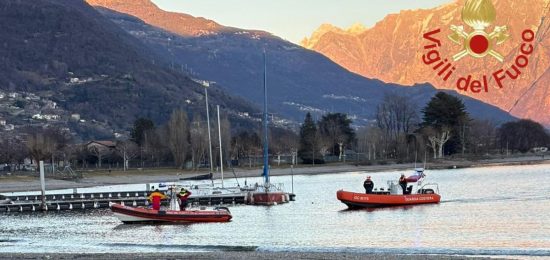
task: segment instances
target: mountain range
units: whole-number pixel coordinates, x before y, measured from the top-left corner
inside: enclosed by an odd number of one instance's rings
[[[281,117],[302,121],[306,111],[318,116],[328,112],[348,112],[358,125],[363,125],[374,118],[375,109],[386,93],[393,92],[406,96],[420,108],[438,91],[430,84],[418,84],[413,87],[404,87],[397,84],[388,84],[376,79],[372,79],[350,72],[323,55],[284,40],[267,32],[254,30],[247,30],[224,26],[210,20],[189,15],[164,11],[148,0],[86,0],[106,17],[154,51],[172,67],[189,73],[192,77],[212,82],[229,93],[243,97],[259,106],[263,101],[264,50],[267,57],[267,81],[270,111]],[[507,113],[497,108],[467,97],[462,96],[472,116],[502,122],[513,118]],[[447,92],[457,95],[454,91],[447,90]]]
[[[173,109],[182,108],[190,112],[204,110],[204,91],[202,86],[192,80],[184,73],[171,69],[169,63],[159,58],[159,54],[141,41],[99,13],[85,2],[72,0],[43,0],[29,1],[5,0],[0,2],[0,47],[0,90],[9,93],[28,93],[55,102],[56,106],[55,116],[48,117],[58,119],[42,123],[34,118],[42,117],[7,112],[12,106],[8,104],[6,109],[2,108],[1,114],[10,124],[29,125],[54,124],[69,120],[71,114],[79,114],[78,118],[85,118],[87,122],[75,128],[83,128],[80,135],[103,136],[113,136],[113,131],[125,131],[137,117],[148,117],[159,123],[164,123],[169,117]],[[229,95],[218,88],[213,88],[210,97],[212,102],[221,105],[230,111],[259,111],[251,103],[237,97]],[[39,115],[46,110],[38,104],[35,112]],[[25,113],[31,109],[27,105]],[[91,126],[91,121],[99,123]],[[18,102],[28,102],[24,99]],[[8,102],[7,98],[1,97]]]
[[[404,10],[396,14],[390,14],[370,28],[359,25],[355,25],[348,29],[342,29],[330,24],[324,24],[308,38],[300,42],[303,47],[322,53],[338,64],[351,71],[366,77],[379,79],[386,82],[413,86],[427,82],[439,89],[456,89],[456,85],[444,80],[421,61],[427,41],[422,35],[433,30],[441,29],[436,36],[442,42],[438,50],[443,57],[450,57],[460,51],[463,47],[450,41],[447,36],[452,34],[451,25],[464,26],[465,31],[473,31],[470,27],[461,20],[461,10],[466,0],[458,0],[451,3],[430,9],[416,10]],[[507,26],[510,37],[501,44],[494,46],[494,49],[503,55],[504,59],[502,63],[491,57],[480,59],[465,57],[453,63],[456,68],[455,74],[472,75],[474,79],[481,79],[483,75],[490,75],[500,69],[509,69],[514,63],[522,43],[522,31],[529,29],[535,31],[534,51],[529,57],[529,63],[517,80],[508,80],[502,88],[498,88],[495,80],[490,77],[488,82],[491,87],[488,92],[475,93],[460,91],[460,93],[496,106],[518,117],[532,119],[550,126],[550,0],[495,0],[489,2],[493,3],[496,11],[496,19],[486,31],[490,32],[497,26]]]

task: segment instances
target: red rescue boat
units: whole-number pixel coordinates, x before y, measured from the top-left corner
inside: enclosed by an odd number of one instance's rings
[[[388,188],[381,188],[372,190],[372,181],[369,193],[358,193],[341,190],[337,191],[337,197],[341,202],[345,204],[350,208],[369,208],[395,206],[410,205],[434,203],[440,203],[439,186],[435,183],[428,183],[422,184],[425,176],[423,168],[416,168],[414,174],[406,178],[404,185],[406,186],[405,191],[400,182],[399,184],[394,180],[388,181]],[[365,182],[366,183],[370,179],[370,175]]]
[[[411,205],[433,203],[439,203],[440,199],[440,195],[434,193],[414,194],[403,195],[391,194],[369,194],[350,192],[342,190],[338,190],[337,193],[337,197],[341,202],[345,204],[350,208],[363,208],[382,207],[406,205]]]
[[[115,216],[125,223],[135,223],[158,222],[186,223],[205,222],[227,222],[231,220],[232,216],[228,208],[222,207],[218,207],[213,210],[187,210],[183,211],[171,210],[153,210],[153,209],[125,206],[118,204],[111,204],[111,209],[114,213]]]

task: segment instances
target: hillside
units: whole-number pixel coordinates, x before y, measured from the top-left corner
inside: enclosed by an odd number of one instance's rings
[[[16,93],[10,98],[2,96],[3,108],[0,112],[8,123],[18,125],[31,123],[35,125],[56,124],[66,126],[70,120],[71,114],[77,114],[87,122],[81,127],[91,129],[90,137],[100,135],[112,135],[114,131],[125,131],[137,117],[149,117],[158,123],[165,122],[174,108],[181,108],[200,111],[204,110],[203,88],[182,73],[171,69],[168,63],[158,58],[159,54],[100,14],[93,8],[83,1],[65,0],[38,0],[28,1],[6,0],[0,2],[0,24],[9,26],[0,26],[0,55],[3,59],[0,63],[0,91],[7,93]],[[56,108],[48,112],[57,115],[54,120],[43,120],[32,118],[30,113],[45,113],[45,108],[38,105],[14,113],[10,102],[31,103],[29,99],[16,100],[18,96],[29,96],[34,95],[36,100],[49,100],[56,104]],[[229,96],[219,89],[215,88],[211,92],[212,101],[234,111],[257,111],[242,99]],[[98,123],[90,125],[92,121]]]
[[[164,59],[171,63],[173,67],[182,68],[191,72],[194,77],[215,81],[230,93],[239,95],[260,105],[263,99],[263,62],[262,53],[265,48],[267,55],[268,85],[270,110],[279,115],[301,121],[306,111],[313,112],[316,116],[328,112],[343,112],[351,114],[357,124],[362,125],[373,119],[375,109],[386,92],[397,92],[408,97],[421,108],[437,90],[426,84],[412,88],[404,87],[394,84],[385,84],[378,80],[372,80],[350,72],[320,54],[283,40],[266,32],[245,30],[221,26],[211,21],[203,23],[204,29],[185,30],[186,24],[191,18],[186,14],[176,14],[164,11],[147,1],[140,0],[141,5],[138,9],[133,1],[111,0],[87,0],[105,15],[125,30],[140,39],[147,45],[163,54]],[[507,113],[496,108],[468,98],[463,98],[474,117],[489,118],[498,122],[512,119]],[[197,35],[192,32],[197,30],[207,32]],[[216,24],[214,29],[207,26],[210,24]],[[193,18],[200,22],[205,18]],[[170,20],[161,20],[157,17],[163,17]],[[202,23],[193,21],[193,26]]]
[[[461,47],[448,40],[447,36],[451,34],[450,25],[463,25],[461,18],[461,10],[465,0],[459,0],[452,3],[428,10],[406,10],[386,17],[372,28],[359,30],[346,30],[327,24],[321,25],[317,31],[313,32],[310,38],[305,38],[302,42],[302,46],[325,55],[335,62],[351,71],[367,77],[376,78],[385,82],[409,85],[428,82],[439,89],[456,89],[455,85],[444,81],[422,62],[423,47],[426,43],[421,34],[437,28],[442,29],[437,37],[443,41],[439,51],[449,57],[460,51]],[[510,112],[517,117],[530,118],[550,126],[550,113],[539,113],[543,111],[550,111],[550,15],[550,5],[548,0],[493,0],[497,14],[493,26],[506,25],[511,38],[495,48],[505,57],[503,64],[491,58],[479,59],[467,57],[453,63],[461,75],[472,75],[478,79],[483,72],[490,74],[497,69],[510,67],[517,55],[521,41],[521,32],[525,29],[531,29],[536,32],[535,49],[528,67],[523,72],[518,80],[508,82],[503,88],[491,88],[488,93],[460,92]],[[466,24],[464,30],[472,30]],[[488,32],[492,31],[494,27],[489,27]],[[495,82],[488,82],[494,86]]]

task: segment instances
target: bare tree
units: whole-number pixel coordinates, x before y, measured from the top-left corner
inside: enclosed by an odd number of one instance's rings
[[[87,149],[90,154],[97,158],[97,164],[98,168],[101,168],[102,166],[102,162],[105,157],[111,153],[110,149],[107,147],[103,145],[99,144],[90,144],[92,145],[88,145]]]
[[[207,126],[205,120],[204,122],[198,113],[193,116],[193,122],[191,123],[190,130],[191,155],[191,157],[193,164],[193,168],[197,169],[202,161],[206,158],[206,154],[208,150],[208,139]]]
[[[129,140],[121,140],[116,142],[116,149],[118,154],[122,157],[123,161],[123,170],[126,171],[129,167],[129,161],[138,156],[139,154],[139,146],[135,143]]]
[[[170,151],[169,147],[170,141],[170,136],[166,133],[168,132],[167,127],[161,127],[159,128],[151,129],[144,131],[144,135],[142,148],[143,156],[153,164],[156,160],[157,166],[160,165],[160,160],[167,155]]]
[[[377,112],[376,114],[378,126],[386,132],[386,134],[393,138],[397,138],[401,134],[411,132],[413,127],[418,121],[417,107],[404,96],[393,93],[386,93],[382,102],[377,108]]]
[[[227,115],[224,115],[221,119],[220,123],[221,131],[222,148],[223,154],[223,158],[229,159],[231,157],[228,157],[229,153],[231,149],[231,124]],[[226,162],[221,162],[224,163]]]
[[[185,165],[185,161],[187,156],[187,152],[189,144],[189,124],[187,115],[184,111],[180,110],[175,110],[172,114],[170,119],[168,123],[168,134],[169,142],[168,146],[173,155],[175,164],[178,168],[183,169]]]
[[[377,108],[376,117],[378,127],[384,132],[384,149],[387,154],[388,152],[393,156],[399,156],[401,152],[406,150],[406,135],[414,131],[414,127],[418,121],[417,107],[404,96],[393,93],[386,93],[382,102]]]
[[[446,142],[450,139],[451,135],[451,128],[445,126],[440,129],[436,129],[431,127],[427,127],[424,129],[424,133],[427,138],[429,147],[432,148],[434,155],[434,159],[439,158],[443,158],[444,146]]]
[[[473,120],[469,126],[469,134],[467,135],[469,143],[469,150],[471,153],[478,154],[484,153],[488,154],[495,145],[497,136],[497,130],[496,126],[493,122],[486,120]]]
[[[357,147],[357,151],[360,153],[365,154],[366,159],[371,160],[375,160],[383,154],[384,143],[383,136],[384,134],[381,129],[375,126],[367,126],[358,130],[357,139],[358,137]]]
[[[45,130],[41,129],[35,128],[30,130],[27,140],[26,144],[30,154],[35,161],[45,160],[52,158],[52,165],[54,162],[54,157],[55,153],[65,147],[68,143],[68,139],[65,134],[58,129],[47,129]]]
[[[6,163],[10,163],[10,170],[19,170],[19,168],[23,163],[24,159],[27,157],[28,153],[27,147],[25,145],[20,139],[14,138],[2,138],[0,141],[0,162]]]

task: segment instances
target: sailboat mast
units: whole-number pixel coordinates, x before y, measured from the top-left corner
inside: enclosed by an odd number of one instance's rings
[[[221,129],[220,120],[219,105],[217,105],[217,113],[218,131],[219,149],[220,155],[219,153],[220,161],[221,180],[222,189],[224,186],[224,181],[223,162],[223,152],[222,148]]]
[[[268,153],[268,124],[267,103],[267,84],[266,59],[266,55],[265,48],[263,53],[264,63],[264,112],[263,116],[264,132],[264,166],[263,173],[265,180],[265,184],[269,184],[269,167],[268,162],[269,164]]]
[[[205,95],[206,107],[207,127],[208,135],[209,155],[209,163],[210,169],[211,181],[212,185],[214,185],[213,180],[213,164],[212,149],[211,136],[210,123],[209,110],[208,97],[208,93],[207,88],[208,90],[209,84],[207,83],[202,83],[205,88]]]

